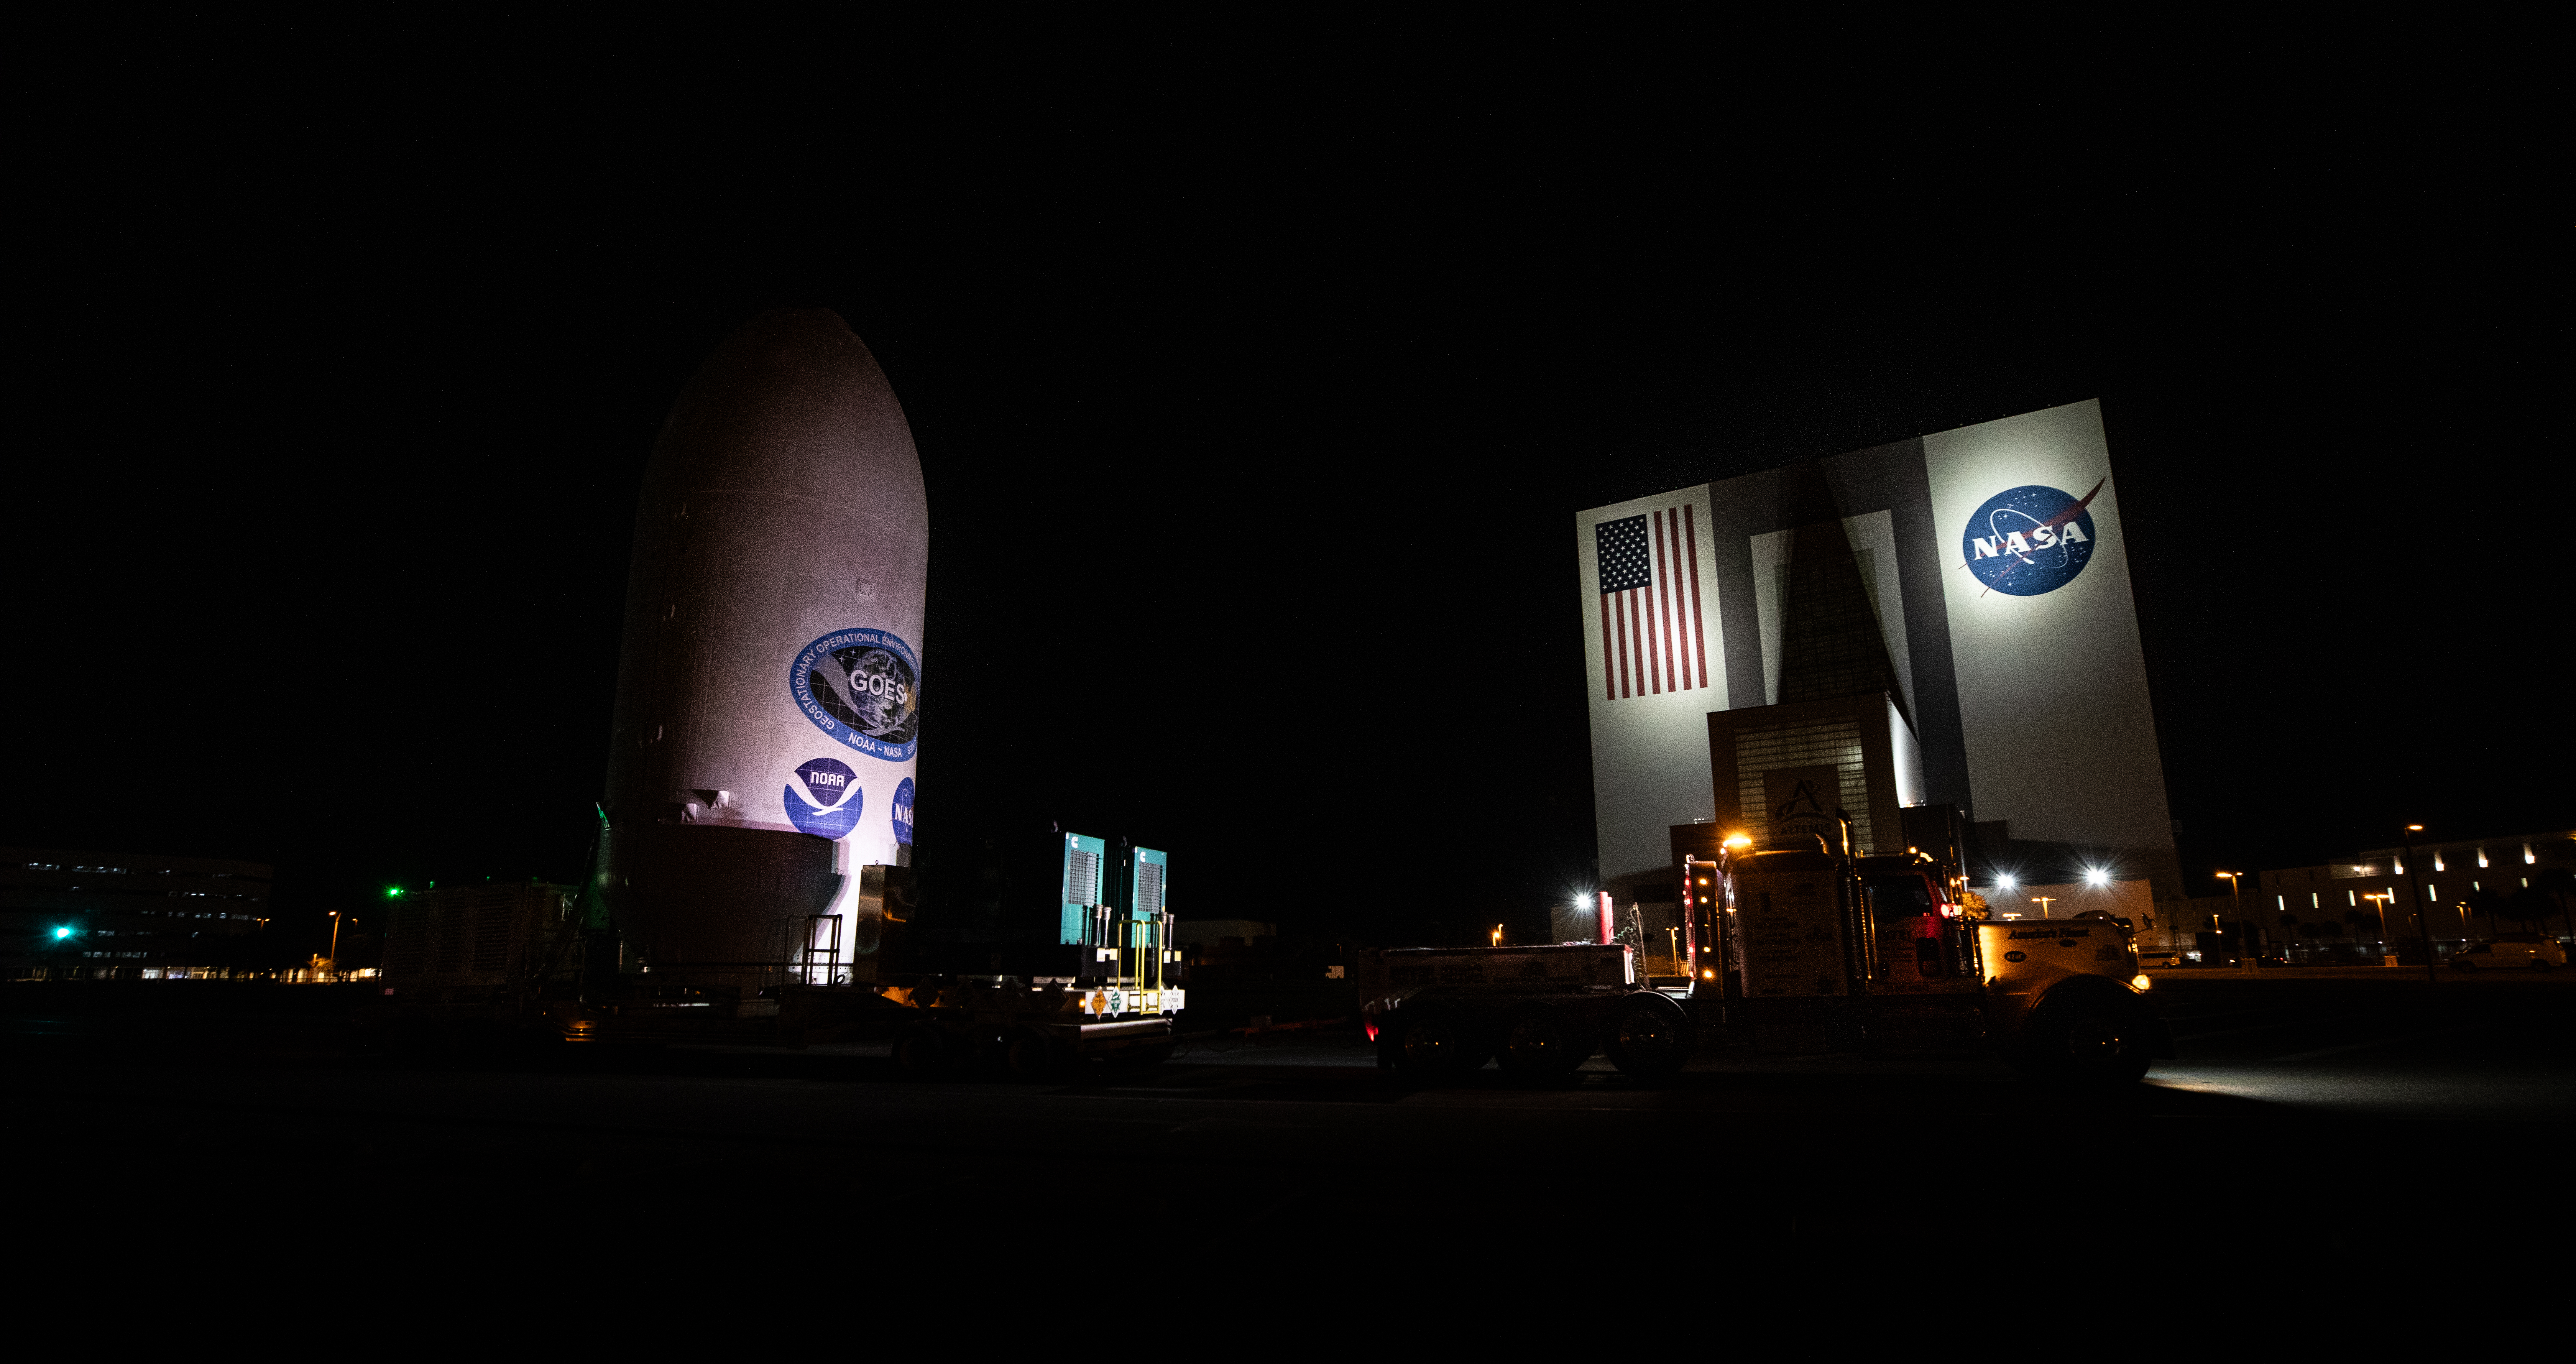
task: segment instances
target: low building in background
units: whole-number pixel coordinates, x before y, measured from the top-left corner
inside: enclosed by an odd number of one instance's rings
[[[2532,934],[2576,944],[2576,831],[2560,830],[2418,844],[2411,868],[2404,848],[2368,850],[2347,861],[2262,871],[2249,877],[2241,899],[2226,894],[2156,902],[2159,924],[2173,930],[2170,944],[2180,956],[2200,951],[2233,955],[2219,935],[2233,933],[2240,913],[2261,953],[2303,963],[2374,963],[2399,954],[2420,962],[2416,943],[2429,934],[2437,958],[2511,934]]]
[[[2080,846],[2036,844],[2012,838],[2008,824],[1977,825],[1971,883],[1998,916],[2065,918],[2095,910],[2132,921],[2142,955],[2188,962],[2234,960],[2240,919],[2256,953],[2303,963],[2377,964],[2397,955],[2420,962],[2418,942],[2429,934],[2437,958],[2512,934],[2532,934],[2576,944],[2576,831],[2548,831],[2419,844],[2409,868],[2405,848],[2372,850],[2341,862],[2250,873],[2241,892],[2190,897],[2155,893],[2147,880],[2123,876],[2113,860],[2094,866]]]
[[[2438,952],[2495,939],[2503,933],[2536,933],[2565,942],[2576,938],[2576,829],[2417,843],[2410,858],[2405,847],[2366,850],[2349,862],[2263,875],[2264,906],[2290,930],[2290,938],[2333,938],[2341,924],[2360,932],[2366,916],[2373,936],[2391,943],[2412,942],[2429,933]]]
[[[1212,964],[1237,958],[1273,943],[1276,937],[1276,926],[1268,922],[1237,919],[1174,920],[1171,940],[1187,962]]]
[[[256,932],[268,919],[273,867],[252,862],[47,849],[0,848],[0,976],[12,979],[172,979],[231,975],[245,969],[237,959],[240,940]]]

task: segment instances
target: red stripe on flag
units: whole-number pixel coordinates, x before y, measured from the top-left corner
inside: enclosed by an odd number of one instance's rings
[[[1673,681],[1673,690],[1683,690],[1684,680],[1675,668],[1672,638],[1675,617],[1672,587],[1674,575],[1671,565],[1678,563],[1678,531],[1676,526],[1671,547],[1667,547],[1666,532],[1667,512],[1658,512],[1656,518],[1658,580],[1656,584],[1659,617],[1663,623],[1663,662],[1666,676]]]
[[[1652,584],[1637,590],[1638,607],[1644,626],[1643,642],[1645,666],[1653,692],[1659,695],[1663,690],[1663,678],[1657,663],[1657,637],[1652,609]]]
[[[1653,545],[1652,571],[1649,584],[1641,591],[1644,606],[1654,623],[1658,627],[1655,642],[1649,660],[1657,666],[1659,683],[1669,679],[1669,668],[1663,667],[1662,646],[1668,628],[1661,616],[1657,590],[1665,573],[1661,558],[1661,522],[1659,515],[1652,517]],[[1659,692],[1664,688],[1658,685]]]
[[[1649,691],[1648,663],[1650,655],[1646,640],[1646,624],[1638,603],[1636,591],[1632,589],[1623,593],[1635,667],[1633,695],[1642,697]]]
[[[1618,612],[1618,657],[1620,697],[1630,696],[1629,659],[1629,625],[1626,609],[1626,593],[1622,592],[1611,598],[1612,608]]]
[[[1709,685],[1706,669],[1706,654],[1704,636],[1704,619],[1701,614],[1696,553],[1694,504],[1685,504],[1683,511],[1685,536],[1689,549],[1689,585],[1691,614],[1698,665],[1699,686]]]
[[[1598,599],[1603,639],[1603,656],[1605,687],[1605,699],[1617,699],[1615,680],[1612,673],[1612,649],[1611,614],[1614,604],[1607,594],[1599,594]]]

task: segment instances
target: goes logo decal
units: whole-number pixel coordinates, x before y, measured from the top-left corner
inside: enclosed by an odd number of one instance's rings
[[[1987,588],[2017,596],[2039,596],[2065,586],[2080,574],[2092,555],[2096,529],[2087,509],[2105,482],[2105,478],[2080,498],[2045,485],[2026,485],[2007,490],[1987,500],[1970,518],[1962,539],[1963,565]]]
[[[820,729],[857,751],[888,761],[903,761],[915,756],[919,719],[919,659],[904,641],[889,632],[872,629],[851,629],[830,633],[799,650],[791,666],[789,682],[798,708]]]

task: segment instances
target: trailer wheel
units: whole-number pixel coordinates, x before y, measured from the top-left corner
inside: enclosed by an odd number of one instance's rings
[[[1150,1071],[1168,1061],[1176,1048],[1170,1043],[1134,1045],[1113,1053],[1110,1058],[1111,1067],[1118,1075],[1131,1076]]]
[[[1534,1010],[1508,1022],[1499,1057],[1504,1069],[1526,1080],[1558,1077],[1577,1069],[1592,1052],[1561,1017],[1550,1011]]]
[[[1398,1068],[1410,1078],[1428,1080],[1466,1073],[1481,1066],[1486,1054],[1468,1021],[1446,1010],[1424,1009],[1404,1020],[1398,1051]]]
[[[893,1058],[899,1070],[909,1078],[924,1080],[940,1078],[953,1068],[955,1057],[946,1037],[936,1028],[926,1024],[913,1025],[898,1035],[893,1048]]]
[[[1642,1077],[1657,1077],[1675,1072],[1687,1061],[1695,1044],[1695,1031],[1679,1006],[1663,995],[1634,995],[1616,1010],[1605,1048],[1621,1073]]]
[[[1012,1074],[1024,1079],[1041,1080],[1052,1078],[1062,1070],[1064,1057],[1054,1040],[1042,1031],[1024,1030],[1011,1037],[1005,1048],[1005,1063]]]
[[[2046,1082],[2082,1085],[2125,1085],[2141,1081],[2150,1069],[2154,1026],[2146,1010],[2114,1000],[2082,999],[2044,1003],[2025,1024],[2023,1044],[2016,1059],[2017,1068],[2030,1078]]]

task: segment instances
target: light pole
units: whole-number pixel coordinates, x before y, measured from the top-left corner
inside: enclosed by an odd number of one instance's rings
[[[2048,905],[2057,897],[2043,896],[2033,896],[2028,899],[2040,906],[2041,915],[2044,920],[2048,918]]]
[[[336,970],[336,945],[342,921],[341,912],[332,910],[333,926],[330,950],[328,959],[332,964],[333,969]]]
[[[2382,931],[2381,943],[2384,949],[2388,943],[2385,936],[2387,929],[2386,913],[2391,895],[2384,893],[2366,893],[2361,897],[2373,900],[2379,917]],[[2395,964],[2393,958],[2384,964]]]
[[[2405,873],[2410,887],[2409,894],[2425,955],[2428,985],[2439,983],[2435,962],[2435,951],[2423,907],[2424,896],[2420,892],[2420,881],[2415,870],[2416,860],[2412,847],[2411,834],[2425,829],[2422,824],[2407,824],[2405,828],[2403,839],[2405,850]]]
[[[2252,943],[2251,933],[2243,912],[2241,892],[2242,873],[2227,871],[2218,871],[2213,874],[2230,880],[2239,940],[2239,950],[2244,969],[2250,972],[2256,969],[2254,956],[2249,950]]]

